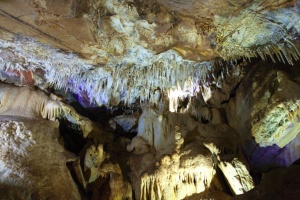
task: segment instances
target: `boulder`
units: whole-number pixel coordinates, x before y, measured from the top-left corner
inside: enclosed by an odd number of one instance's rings
[[[252,70],[245,78],[240,85],[236,92],[236,97],[230,100],[226,110],[228,120],[230,125],[237,130],[245,144],[245,151],[251,162],[254,170],[265,170],[271,167],[288,166],[300,157],[296,146],[298,135],[300,131],[300,93],[295,91],[300,91],[300,84],[292,80],[289,74],[278,67],[274,64],[266,62],[262,62],[255,66]]]
[[[0,190],[1,194],[0,199],[62,199],[60,200],[69,199],[81,199],[78,189],[70,174],[66,164],[69,161],[74,160],[74,157],[61,146],[55,137],[55,133],[58,129],[58,123],[44,120],[27,119],[18,117],[6,117],[0,116],[0,143],[1,147],[0,152]]]

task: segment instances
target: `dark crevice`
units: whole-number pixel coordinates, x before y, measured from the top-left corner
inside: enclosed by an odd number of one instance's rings
[[[300,165],[300,158],[298,159],[292,163],[294,164],[292,165]]]
[[[203,117],[201,117],[201,122],[204,124],[209,124],[207,123],[211,122]]]
[[[93,121],[96,122],[101,123],[99,124],[104,125],[107,123],[107,119],[109,115],[109,110],[108,108],[104,106],[98,107],[94,107],[84,108],[79,102],[75,101],[74,101],[69,104],[77,111],[75,112],[77,112],[81,115],[88,118]]]
[[[224,104],[229,103],[230,99],[235,97],[236,96],[236,92],[240,85],[243,80],[243,78],[232,90],[230,93],[230,95],[229,99],[225,100],[224,99],[221,103],[221,105]]]
[[[84,189],[79,182],[77,178],[74,170],[73,165],[74,162],[70,161],[72,162],[67,162],[66,165],[70,172],[71,176],[73,180],[77,186],[79,192],[81,196],[81,199],[84,200],[88,199],[86,195],[86,193]]]
[[[183,99],[179,99],[180,103],[179,101],[179,106],[177,108],[177,112],[180,112],[181,109],[183,109],[187,108],[187,104],[188,105],[190,101],[190,97],[188,96]]]
[[[124,130],[120,125],[116,123],[116,128],[114,133],[116,138],[119,137],[124,137],[130,139],[130,140],[134,138],[137,134],[137,132],[131,130],[135,128],[137,127],[130,128],[132,129],[129,131],[128,132],[124,131]]]
[[[86,142],[86,141],[83,137],[83,135],[81,131],[79,131],[79,129],[77,125],[72,124],[68,121],[64,119],[59,119],[60,125],[59,124],[60,137],[62,138],[65,149],[75,154],[75,155],[79,155],[80,152],[83,148]]]
[[[219,179],[220,182],[223,183],[227,183],[227,182],[226,178],[224,174],[219,167],[216,167],[216,178]],[[223,187],[223,191],[221,192],[225,192],[224,193],[233,195],[229,185],[228,184],[224,184]],[[213,181],[212,182],[213,184]]]

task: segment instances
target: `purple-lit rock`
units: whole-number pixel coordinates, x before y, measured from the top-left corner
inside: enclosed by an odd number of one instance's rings
[[[300,138],[299,133],[290,143],[285,146],[286,147],[281,148],[274,144],[274,145],[266,147],[260,147],[252,141],[253,142],[248,141],[245,147],[246,154],[251,156],[248,157],[251,165],[252,169],[257,172],[267,171],[274,168],[282,167],[286,167],[291,165],[297,160],[300,158],[300,149],[299,151],[300,143]]]

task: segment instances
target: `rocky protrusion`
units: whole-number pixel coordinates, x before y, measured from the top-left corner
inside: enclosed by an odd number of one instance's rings
[[[133,116],[129,115],[120,115],[115,117],[109,121],[110,127],[116,130],[117,126],[117,125],[121,127],[124,130],[122,131],[128,132],[132,130],[137,124],[137,118]]]
[[[227,107],[227,117],[230,125],[237,130],[245,144],[245,151],[248,156],[254,170],[263,171],[273,167],[286,166],[291,164],[300,157],[297,149],[295,140],[300,130],[300,97],[299,93],[294,91],[300,91],[300,84],[290,78],[297,75],[293,73],[293,69],[288,69],[284,71],[280,67],[268,62],[261,62],[248,74],[242,82],[237,90],[235,98],[231,99]]]
[[[66,165],[67,162],[74,160],[74,156],[70,153],[64,150],[55,137],[58,125],[57,122],[53,122],[44,120],[29,119],[17,117],[2,117],[0,119],[0,164],[1,162],[0,185],[1,199],[72,199],[77,200],[81,199],[78,189]]]
[[[254,188],[254,184],[251,176],[250,175],[248,170],[243,162],[241,162],[238,158],[234,158],[230,161],[220,161],[218,165],[221,170],[223,173],[228,183],[233,194],[238,195],[245,193]]]
[[[97,147],[93,145],[86,149],[86,152],[84,157],[83,170],[81,167],[80,161],[78,158],[73,164],[73,169],[78,181],[82,185],[86,192],[91,192],[91,199],[102,199],[115,200],[132,199],[132,191],[131,184],[127,181],[123,177],[121,168],[118,163],[114,164],[109,160],[109,154],[105,152],[103,148],[103,144],[99,144]]]

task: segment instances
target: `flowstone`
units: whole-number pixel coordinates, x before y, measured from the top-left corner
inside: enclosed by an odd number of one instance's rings
[[[140,132],[132,141],[131,145],[128,146],[128,150],[132,152],[128,163],[131,169],[130,176],[136,199],[183,199],[197,193],[205,192],[210,188],[214,188],[218,191],[222,191],[224,187],[216,174],[219,166],[228,180],[229,184],[232,188],[239,184],[238,191],[233,194],[241,194],[253,188],[252,178],[249,174],[248,169],[241,164],[239,151],[240,139],[236,132],[231,128],[224,124],[220,124],[216,125],[212,124],[205,125],[195,121],[190,120],[189,123],[184,123],[187,116],[179,113],[172,113],[163,115],[169,121],[164,121],[161,126],[172,127],[172,124],[181,124],[182,128],[175,126],[171,129],[173,133],[169,132],[168,136],[172,138],[172,142],[160,149],[153,142],[151,135],[145,137],[142,133],[162,134],[167,132],[158,132],[162,129],[152,129],[156,131]],[[219,155],[231,155],[234,160],[230,170],[226,167],[226,160],[220,159]],[[160,120],[159,117],[147,118],[147,123],[158,125],[155,121]],[[144,127],[153,127],[148,124],[148,126],[141,115],[144,124],[138,124]],[[238,173],[241,179],[235,178]],[[236,183],[231,182],[234,178]],[[148,129],[138,129],[143,131]],[[247,180],[243,181],[246,176]],[[209,147],[214,145],[214,148]]]

